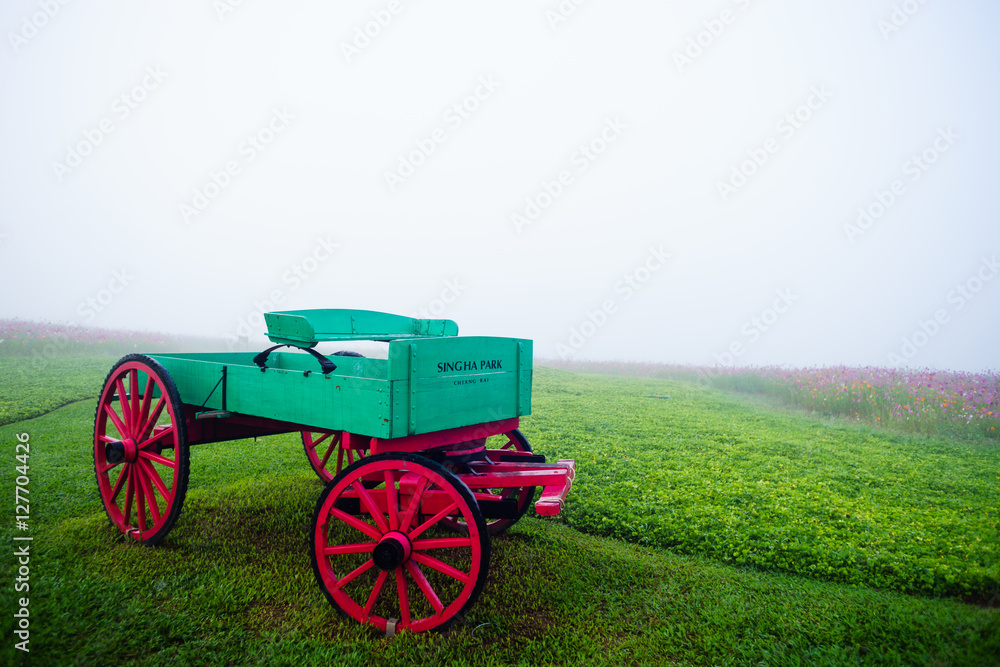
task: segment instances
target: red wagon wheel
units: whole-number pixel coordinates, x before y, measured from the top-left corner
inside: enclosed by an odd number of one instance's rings
[[[413,453],[387,453],[367,457],[350,466],[327,485],[319,499],[313,521],[311,555],[317,581],[329,601],[342,612],[360,622],[391,634],[402,628],[415,632],[445,628],[474,603],[486,579],[491,546],[485,524],[472,493],[465,484],[441,465]],[[460,537],[442,530],[442,520],[458,516],[470,529]]]
[[[144,544],[158,544],[174,525],[181,511],[189,475],[189,454],[183,409],[175,384],[161,365],[146,355],[130,354],[118,361],[108,374],[96,409],[94,439],[95,471],[100,494],[106,511],[113,525],[126,535]]]
[[[343,447],[343,433],[339,431],[302,431],[301,436],[306,454],[313,469],[324,482],[328,482],[341,472],[343,468],[366,456],[367,449],[352,449]]]
[[[480,495],[484,494],[498,495],[504,499],[515,497],[517,501],[517,510],[515,518],[509,519],[493,519],[487,521],[487,530],[491,536],[500,535],[516,523],[528,510],[535,493],[535,487],[522,487],[518,488],[503,488],[478,490],[473,492]],[[528,441],[517,428],[505,433],[487,438],[486,442],[487,456],[491,450],[524,452],[531,453],[532,449]],[[454,519],[448,518],[443,522],[445,526],[456,532],[464,532],[466,524],[459,518]]]

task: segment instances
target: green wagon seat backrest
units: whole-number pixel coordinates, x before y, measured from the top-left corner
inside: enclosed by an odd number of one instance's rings
[[[265,313],[269,339],[276,344],[286,344],[302,347],[313,347],[317,342],[345,340],[363,340],[386,341],[407,338],[458,336],[458,326],[454,321],[439,319],[420,319],[374,311],[347,309],[313,309]]]

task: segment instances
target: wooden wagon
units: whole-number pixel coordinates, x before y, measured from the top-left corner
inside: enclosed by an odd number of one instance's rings
[[[150,546],[163,540],[180,515],[188,482],[190,445],[293,432],[300,433],[309,462],[325,484],[316,506],[309,542],[316,579],[329,601],[348,616],[391,634],[403,628],[416,632],[446,627],[474,603],[487,577],[491,538],[513,525],[533,503],[538,514],[552,517],[560,512],[574,476],[574,461],[544,462],[518,430],[520,417],[531,413],[532,341],[494,337],[459,337],[457,324],[449,320],[418,319],[363,310],[307,310],[266,313],[268,336],[275,346],[260,353],[131,354],[118,361],[107,376],[96,410],[94,438],[95,470],[101,497],[111,522],[128,538]],[[330,342],[377,341],[386,343],[386,358],[369,358],[345,351],[323,356],[314,347]]]

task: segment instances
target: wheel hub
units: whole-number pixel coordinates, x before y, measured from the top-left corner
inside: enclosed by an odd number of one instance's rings
[[[116,441],[105,444],[105,455],[106,459],[109,464],[115,464],[123,462],[134,462],[138,456],[138,448],[134,439],[128,438],[122,441]]]
[[[397,531],[390,531],[384,535],[372,551],[372,558],[376,566],[385,571],[391,571],[405,563],[409,558],[412,551],[412,543],[404,533]]]

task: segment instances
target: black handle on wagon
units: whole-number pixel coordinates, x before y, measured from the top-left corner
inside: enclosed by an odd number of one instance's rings
[[[304,351],[315,357],[319,362],[321,366],[323,375],[326,375],[336,370],[336,365],[330,360],[312,348],[299,348],[295,346],[284,344],[280,344],[271,347],[258,354],[253,358],[253,362],[260,367],[262,372],[267,369],[266,362],[270,353],[276,349],[283,347],[295,347]]]

